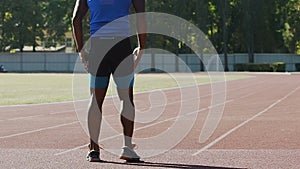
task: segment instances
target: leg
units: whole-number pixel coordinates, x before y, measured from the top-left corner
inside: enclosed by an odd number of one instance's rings
[[[133,88],[131,87],[128,89],[118,89],[118,93],[122,104],[121,117],[121,121],[123,126],[124,142],[125,146],[122,148],[122,152],[120,156],[120,159],[126,160],[128,162],[143,162],[137,154],[133,149],[134,147],[132,143],[132,139],[134,127],[135,107],[134,109],[133,98]]]
[[[106,94],[107,88],[95,89],[91,88],[91,101],[89,105],[88,112],[88,126],[90,138],[90,150],[94,150],[99,151],[99,147],[98,142],[100,132],[100,128],[102,117],[102,107],[104,99]]]
[[[134,127],[135,110],[133,100],[133,88],[131,87],[128,89],[118,89],[118,94],[120,98],[122,106],[121,108],[121,110],[122,108],[120,117],[121,121],[123,127],[124,141],[125,146],[132,148],[132,139]]]
[[[123,127],[124,141],[124,146],[121,153],[120,158],[129,162],[141,162],[139,157],[133,149],[132,138],[134,129],[135,107],[134,109],[133,95],[134,69],[134,62],[132,54],[132,51],[129,38],[126,38],[121,42],[117,44],[115,50],[113,50],[111,60],[110,60],[112,67],[113,78],[116,84],[119,97],[121,101],[121,112],[120,119]]]
[[[100,133],[101,124],[102,116],[102,107],[103,103],[107,90],[109,82],[111,72],[110,65],[106,57],[105,52],[107,47],[107,43],[97,38],[92,38],[91,41],[92,41],[91,45],[91,51],[89,55],[89,63],[90,83],[91,101],[89,105],[88,114],[88,127],[90,138],[90,144],[89,148],[90,150],[87,157],[87,161],[100,161],[100,155],[98,141]]]
[[[120,119],[123,127],[124,141],[125,146],[132,147],[132,143],[131,139],[133,134],[135,112],[133,100],[133,89],[134,69],[133,71],[134,66],[134,62],[132,54],[132,51],[129,38],[127,38],[116,44],[112,50],[111,55],[115,57],[110,57],[110,60],[112,67],[113,78],[117,87],[118,94],[122,104],[121,109],[121,115]]]

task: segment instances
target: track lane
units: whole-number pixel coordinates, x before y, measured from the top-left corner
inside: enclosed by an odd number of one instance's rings
[[[146,160],[153,161],[162,163],[166,162],[180,166],[179,163],[190,164],[196,164],[198,167],[203,166],[208,166],[263,168],[268,164],[268,168],[280,167],[281,168],[293,168],[300,165],[297,158],[300,154],[299,141],[297,137],[297,129],[299,121],[299,108],[297,100],[300,94],[298,89],[286,99],[281,101],[264,113],[232,133],[228,135],[222,140],[210,148],[193,157],[191,155],[226,132],[231,128],[250,117],[275,101],[279,100],[300,83],[295,77],[283,75],[275,75],[271,78],[267,75],[257,75],[257,77],[250,80],[244,80],[228,82],[228,94],[227,101],[223,118],[212,138],[205,144],[199,144],[198,137],[204,120],[208,112],[208,110],[198,111],[198,118],[195,126],[185,139],[172,150],[167,153]],[[48,155],[40,155],[56,161],[56,164],[50,162],[49,167],[61,168],[64,164],[67,168],[71,166],[96,167],[105,167],[141,168],[141,166],[125,166],[119,163],[115,156],[103,151],[103,158],[116,162],[108,164],[92,164],[84,162],[84,156],[86,152],[85,146],[56,157],[52,155],[66,150],[83,145],[88,141],[79,124],[70,124],[72,125],[59,128],[55,128],[26,135],[14,138],[0,139],[1,144],[5,143],[0,150],[0,154],[7,155],[14,147],[24,154],[28,157],[38,154],[37,151],[49,151]],[[137,132],[137,136],[141,135],[146,132],[164,130],[167,125],[163,124],[146,127]],[[201,106],[209,105],[210,97],[200,98]],[[21,160],[25,166],[30,166],[30,163],[37,164],[32,161],[25,160]],[[32,144],[28,145],[24,144],[24,140],[27,142],[33,138]],[[253,85],[243,89],[239,89],[239,87],[251,84]],[[63,160],[64,158],[75,162],[72,164]],[[74,160],[68,158],[70,154],[74,155]],[[284,116],[279,113],[284,111],[287,112]],[[249,128],[253,128],[251,132],[246,132]],[[61,113],[65,115],[70,116],[70,113]],[[32,119],[38,119],[42,117],[32,117]],[[273,138],[273,143],[267,142]],[[275,160],[279,158],[284,158],[285,160]],[[57,133],[59,137],[52,137]],[[74,161],[75,159],[81,161],[80,163]],[[4,161],[3,166],[9,163]],[[188,158],[180,158],[183,156],[188,156]],[[287,136],[290,140],[284,140]],[[259,161],[262,157],[265,161]],[[251,141],[246,142],[247,138]],[[243,139],[245,135],[249,136]],[[33,145],[37,143],[38,147]],[[291,136],[295,133],[295,137]],[[270,146],[262,146],[265,144]],[[267,138],[262,137],[267,135]],[[281,139],[274,139],[278,137]],[[40,139],[39,141],[34,139]]]

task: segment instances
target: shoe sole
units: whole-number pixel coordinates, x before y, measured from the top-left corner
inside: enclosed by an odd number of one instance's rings
[[[90,162],[101,162],[101,159],[97,158],[87,158],[86,160]]]
[[[132,163],[142,163],[145,161],[143,161],[138,158],[132,158],[124,156],[120,156],[120,159],[125,160],[127,161],[125,162]]]

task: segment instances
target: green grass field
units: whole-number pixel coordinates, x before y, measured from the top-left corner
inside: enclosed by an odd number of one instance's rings
[[[6,74],[0,74],[0,105],[7,105],[28,104],[41,103],[56,102],[69,101],[73,100],[72,88],[73,80],[73,74],[47,74],[43,73],[31,74],[23,74],[10,73]],[[212,81],[207,75],[201,74],[186,74],[179,73],[175,74],[137,74],[135,81],[135,92],[147,91],[157,89],[169,88],[181,86],[185,86],[219,81],[225,81],[224,77],[220,76],[213,76]],[[226,75],[226,81],[240,79],[250,77],[243,75]],[[108,91],[108,95],[112,95],[114,92],[112,85]],[[81,98],[87,98],[88,94],[88,90],[81,91],[85,95]],[[82,83],[88,88],[88,81]]]

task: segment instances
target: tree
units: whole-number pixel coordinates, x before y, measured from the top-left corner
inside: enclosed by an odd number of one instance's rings
[[[283,46],[287,49],[287,51],[294,53],[300,52],[300,46],[296,46],[300,44],[300,0],[294,0],[286,2],[284,1],[276,0],[276,6],[277,10],[276,11],[277,23],[281,25],[278,31],[281,34],[283,42]]]
[[[227,50],[227,40],[228,36],[227,31],[227,6],[228,4],[227,0],[223,0],[223,13],[222,11],[223,15],[222,17],[223,23],[223,47],[224,59],[225,71],[228,71],[229,70],[228,65]]]
[[[3,51],[5,51],[6,46],[8,46],[12,41],[13,32],[12,32],[8,30],[12,30],[13,26],[12,17],[11,0],[6,0],[8,1],[0,1],[0,18],[1,16],[0,23],[0,52]]]
[[[45,41],[45,46],[48,47],[52,46],[56,47],[57,43],[64,44],[65,39],[64,39],[66,31],[71,31],[71,24],[72,12],[74,4],[74,1],[70,0],[52,0],[50,1],[46,1],[44,2],[42,7],[44,18],[44,26],[45,36],[43,37],[43,41]]]
[[[1,1],[1,16],[0,33],[1,31],[0,39],[1,37],[0,51],[11,50],[9,49],[18,48],[22,51],[25,44],[31,45],[35,47],[37,38],[43,35],[41,31],[42,29],[38,26],[42,23],[42,19],[40,8],[40,1],[26,0],[16,3],[10,0],[6,1]]]
[[[41,38],[43,35],[42,30],[43,29],[39,26],[42,25],[42,14],[40,8],[41,3],[39,1],[29,0],[23,0],[22,3],[13,3],[12,6],[12,17],[14,28],[12,47],[18,47],[20,50],[22,52],[25,45],[28,45],[33,46],[33,51],[35,51],[35,47],[37,44],[37,38]]]
[[[262,52],[283,52],[300,53],[300,0],[292,0],[288,1],[282,0],[221,0],[217,1],[213,0],[190,0],[186,1],[180,0],[170,0],[158,1],[146,0],[146,10],[154,12],[162,12],[175,15],[179,17],[183,18],[196,25],[204,32],[214,45],[218,53],[248,53],[250,62],[254,61],[254,53]],[[25,45],[33,46],[33,52],[37,45],[43,45],[47,47],[54,46],[65,43],[65,33],[71,30],[71,23],[72,13],[75,1],[73,0],[58,0],[44,1],[24,0],[16,3],[11,0],[0,1],[0,51],[2,51],[19,48],[21,51]],[[190,49],[185,46],[185,44],[174,39],[157,35],[149,35],[148,42],[149,47],[161,47],[173,53],[191,53]],[[88,30],[89,15],[84,22],[84,30]],[[89,38],[89,30],[85,32],[85,39]],[[194,37],[189,37],[190,40]],[[46,42],[42,44],[40,42]]]

